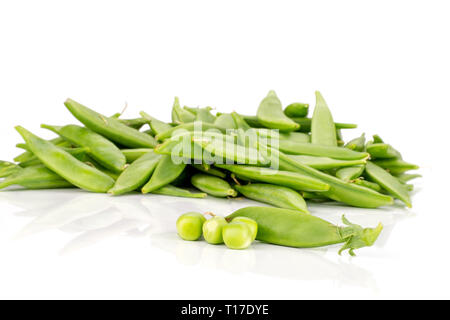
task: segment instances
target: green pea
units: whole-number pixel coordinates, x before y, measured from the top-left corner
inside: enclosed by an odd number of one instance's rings
[[[291,103],[293,104],[289,104],[284,110],[285,115],[292,118],[293,117],[306,117],[308,114],[309,108],[309,104],[303,103]]]
[[[224,243],[222,233],[224,227],[228,224],[224,217],[223,217],[216,216],[206,221],[203,225],[203,235],[205,240],[210,244],[220,244]]]
[[[319,91],[316,91],[316,104],[313,115],[312,119],[311,130],[311,143],[316,144],[337,147],[336,127],[334,123],[333,118],[329,109],[324,99]]]
[[[230,186],[228,182],[220,178],[214,176],[203,174],[195,174],[191,179],[192,185],[198,189],[210,195],[217,197],[237,197],[237,192]]]
[[[252,241],[254,241],[256,239],[258,231],[258,225],[256,221],[250,218],[246,217],[237,217],[233,219],[232,222],[239,222],[247,224],[247,225],[250,229],[252,236]]]
[[[250,246],[253,241],[253,237],[252,232],[250,228],[247,223],[239,222],[232,222],[223,227],[223,239],[227,247],[231,249],[237,250],[241,250],[246,249]]]
[[[183,240],[192,241],[197,241],[202,236],[202,232],[203,224],[205,223],[206,219],[202,214],[194,212],[190,212],[180,216],[177,221],[176,224],[178,234]]]
[[[258,121],[268,128],[278,129],[281,131],[288,132],[297,130],[300,126],[289,118],[283,112],[281,103],[274,91],[270,91],[266,97],[264,98],[259,107],[257,113]]]

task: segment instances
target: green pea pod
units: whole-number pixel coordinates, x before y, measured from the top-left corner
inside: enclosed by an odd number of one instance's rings
[[[70,154],[77,159],[83,162],[85,161],[87,152],[89,150],[86,148],[64,148],[58,147]],[[19,163],[20,166],[24,168],[38,165],[42,165],[42,162],[37,156],[33,155],[29,160]]]
[[[178,97],[175,97],[173,106],[172,111],[172,119],[173,123],[179,124],[192,122],[195,121],[196,115],[189,111],[182,108],[181,108]]]
[[[323,192],[329,190],[329,185],[319,180],[306,175],[294,172],[284,171],[251,166],[237,165],[228,165],[216,164],[217,167],[230,171],[241,177],[243,177],[252,181],[257,181],[289,187],[295,190]]]
[[[155,169],[157,165],[160,160],[161,156],[157,154],[152,151],[149,151],[131,164],[124,170],[117,180],[113,188],[112,188],[107,192],[114,195],[118,195],[126,193],[137,190],[145,184],[149,179],[151,175]]]
[[[29,167],[16,172],[8,177],[0,183],[0,189],[6,188],[6,187],[14,185],[18,185],[24,187],[28,189],[47,189],[62,188],[73,187],[73,185],[59,176],[55,173],[43,166],[36,166],[34,167]]]
[[[301,155],[308,155],[313,156],[326,157],[343,160],[354,160],[367,159],[370,154],[362,152],[357,152],[346,148],[331,146],[322,145],[318,145],[310,143],[304,143],[296,142],[285,140],[279,140],[279,150],[288,154]]]
[[[124,124],[129,127],[139,130],[147,123],[146,119],[142,118],[136,118],[134,119],[117,119],[123,124]]]
[[[181,134],[186,134],[186,132],[203,132],[209,130],[219,131],[220,132],[225,133],[227,129],[222,128],[210,123],[204,123],[200,121],[183,124],[176,127],[172,127],[172,128],[156,136],[156,140],[162,141]]]
[[[327,202],[331,200],[328,197],[324,196],[320,193],[311,192],[307,192],[303,191],[304,192],[301,192],[304,199],[317,202]]]
[[[349,183],[305,165],[293,158],[272,148],[270,152],[278,157],[279,161],[280,169],[295,172],[315,178],[329,185],[330,189],[328,191],[322,192],[323,195],[328,197],[333,200],[342,202],[355,207],[372,208],[376,208],[382,206],[389,205],[393,203],[392,197]],[[265,146],[259,145],[262,150],[267,149]]]
[[[15,162],[24,162],[29,160],[33,158],[34,156],[32,152],[30,152],[28,145],[26,148],[27,152],[23,153],[16,157],[14,159]],[[70,147],[71,145],[69,142],[60,137],[59,137],[49,140],[48,140],[48,141],[58,146],[63,147]]]
[[[363,165],[367,162],[365,159],[353,160],[341,160],[325,157],[321,157],[301,155],[292,155],[291,158],[295,159],[303,164],[319,170],[327,170],[337,168],[350,167],[359,165]]]
[[[363,133],[360,137],[350,140],[346,145],[345,143],[345,147],[351,150],[357,151],[359,152],[363,152],[365,148],[365,144],[366,140],[365,138],[365,134]]]
[[[226,197],[237,197],[237,192],[229,184],[229,183],[224,180],[220,178],[200,173],[192,176],[191,181],[192,185],[198,189],[212,196],[225,198]]]
[[[246,185],[236,185],[233,187],[247,198],[276,206],[276,207],[288,209],[297,210],[304,213],[309,213],[307,206],[305,201],[299,193],[289,188],[277,185],[267,184],[250,184]]]
[[[44,165],[66,180],[79,188],[94,192],[105,192],[111,188],[114,184],[114,180],[112,178],[98,170],[78,160],[69,153],[49,142],[36,136],[22,127],[19,126],[15,128],[22,136],[34,154],[41,160]]]
[[[173,128],[172,127],[172,126],[151,116],[143,111],[139,114],[149,123],[152,130],[155,135],[161,134]]]
[[[353,181],[352,182],[352,183],[374,190],[378,192],[381,192],[382,190],[381,186],[379,184],[360,178]]]
[[[216,126],[228,129],[237,129],[233,117],[230,115],[232,114],[222,114],[216,118],[214,122],[214,123]]]
[[[190,108],[185,106],[184,109],[185,109],[196,115],[195,121],[201,121],[207,123],[214,123],[216,119],[216,118],[211,112],[212,108],[211,107],[201,108]]]
[[[309,134],[301,132],[290,132],[288,133],[278,132],[278,130],[262,129],[252,129],[255,130],[256,134],[261,137],[269,138],[281,140],[286,140],[294,142],[305,143],[310,143],[311,141],[311,137]]]
[[[293,121],[300,125],[300,127],[298,131],[303,132],[311,132],[312,128],[312,120],[311,118],[307,118],[295,117],[296,118],[291,118]],[[357,124],[345,123],[337,123],[336,121],[335,125],[336,129],[352,129],[357,128]]]
[[[4,161],[0,161],[0,178],[8,177],[9,176],[19,171],[23,169],[18,165],[10,162]]]
[[[121,151],[124,156],[125,156],[127,163],[132,163],[143,155],[153,150],[154,149],[146,148],[140,148],[138,149],[122,149]]]
[[[118,119],[106,117],[74,101],[70,99],[66,99],[65,105],[72,114],[82,123],[88,128],[95,132],[121,145],[132,148],[151,148],[155,146],[156,142],[152,136],[127,126],[118,120]]]
[[[258,109],[257,114],[258,121],[268,128],[277,129],[281,131],[288,132],[298,130],[300,126],[289,118],[283,112],[281,103],[274,91],[270,91],[266,97],[262,101]]]
[[[226,174],[223,172],[215,168],[211,167],[211,165],[205,164],[193,164],[192,166],[196,169],[204,173],[206,173],[223,179],[226,178]]]
[[[142,193],[145,194],[161,188],[164,186],[169,184],[179,177],[182,173],[186,167],[186,163],[173,163],[171,155],[164,155],[161,159],[156,167],[154,172],[151,177],[150,181],[142,188]]]
[[[316,144],[330,146],[337,146],[336,127],[334,123],[333,118],[329,109],[324,99],[319,91],[315,91],[316,99],[316,104],[312,119],[311,130],[311,143]]]
[[[401,154],[398,151],[388,144],[382,143],[373,143],[369,145],[368,145],[366,149],[367,152],[371,155],[371,159],[384,159],[397,158],[401,158]]]
[[[43,124],[41,127],[52,131],[74,144],[78,146],[87,148],[87,152],[91,157],[102,165],[102,166],[115,172],[122,172],[126,164],[126,158],[117,146],[102,136],[86,128],[77,125],[53,126]]]
[[[240,116],[250,127],[255,128],[265,128],[265,126],[259,121],[257,116],[241,115]]]
[[[337,146],[339,146],[340,147],[345,145],[344,139],[342,134],[342,130],[340,129],[336,129]]]
[[[419,166],[406,162],[401,159],[396,158],[394,159],[385,159],[373,160],[372,162],[377,165],[387,170],[393,175],[399,175],[411,170],[414,170],[419,169]]]
[[[293,103],[289,105],[284,109],[284,114],[289,117],[306,117],[308,114],[309,108],[309,104],[301,103]]]
[[[207,193],[200,193],[196,192],[196,193],[191,192],[188,190],[177,187],[174,186],[169,184],[159,189],[152,191],[152,193],[162,195],[190,198],[203,198],[207,197]]]
[[[411,201],[410,197],[408,191],[403,184],[399,182],[396,178],[382,168],[373,163],[369,161],[366,165],[366,173],[370,178],[381,186],[396,198],[404,202],[408,207],[412,208]]]
[[[383,228],[381,223],[375,228],[363,228],[359,225],[351,224],[344,216],[342,217],[345,227],[336,226],[324,220],[314,216],[293,210],[264,207],[249,207],[238,210],[226,218],[228,222],[237,217],[245,217],[250,218],[256,221],[258,226],[257,240],[277,245],[301,248],[310,248],[326,246],[341,243],[345,243],[343,247],[340,249],[339,254],[345,250],[349,250],[350,255],[354,256],[354,250],[364,247],[373,245]]]
[[[377,144],[380,143],[384,143],[383,139],[378,135],[376,134],[377,135],[373,135],[373,143]]]
[[[336,177],[337,177],[342,180],[348,182],[355,179],[359,178],[364,171],[365,167],[364,165],[358,165],[360,166],[355,166],[344,168],[342,168],[336,171]]]
[[[414,179],[422,177],[422,175],[418,174],[409,174],[403,173],[397,176],[397,177],[402,183],[406,183]]]

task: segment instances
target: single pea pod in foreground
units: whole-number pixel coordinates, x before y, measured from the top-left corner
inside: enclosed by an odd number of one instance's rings
[[[341,243],[345,245],[340,249],[339,253],[345,250],[349,250],[350,255],[354,256],[354,250],[364,247],[372,246],[378,237],[383,228],[381,223],[375,228],[363,228],[358,225],[352,224],[344,217],[342,218],[346,227],[339,227],[317,217],[297,211],[286,209],[263,207],[246,207],[235,212],[226,218],[228,222],[237,217],[245,217],[250,218],[256,221],[258,226],[257,240],[277,245],[302,248],[309,248],[326,246]]]
[[[237,191],[232,188],[228,183],[228,182],[220,178],[213,176],[199,173],[192,176],[191,181],[192,185],[198,189],[212,196],[225,198],[228,197],[237,197]]]

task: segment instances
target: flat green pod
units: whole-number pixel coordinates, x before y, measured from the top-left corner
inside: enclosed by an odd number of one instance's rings
[[[169,184],[159,189],[152,191],[153,194],[157,194],[162,195],[179,197],[190,198],[203,198],[207,197],[207,193],[192,192],[186,189],[180,188]]]
[[[365,151],[365,145],[366,141],[365,137],[365,133],[364,132],[361,136],[351,140],[346,144],[345,145],[346,148],[356,151],[361,152]]]
[[[359,178],[364,171],[365,167],[364,165],[357,165],[359,166],[354,166],[343,168],[340,169],[336,171],[336,177],[337,177],[342,180],[348,182],[353,180]]]
[[[141,110],[140,114],[149,124],[153,133],[156,135],[161,134],[173,128],[172,127],[172,126],[151,116],[145,112]]]
[[[284,114],[282,109],[282,105],[275,92],[276,91],[271,90],[268,94],[263,100],[260,104],[257,113],[257,117],[259,122],[268,128],[277,129],[284,132],[288,132],[297,130],[300,126]]]
[[[156,167],[148,183],[144,185],[142,189],[142,193],[146,194],[161,188],[171,183],[179,177],[182,173],[186,167],[186,164],[182,162],[178,163],[173,162],[171,155],[164,155],[159,162]]]
[[[352,160],[367,159],[370,155],[367,153],[354,151],[347,148],[340,147],[334,146],[330,146],[307,143],[296,142],[288,140],[279,140],[279,150],[288,154],[297,155],[308,155],[313,156],[326,157],[343,160]]]
[[[319,91],[315,91],[316,99],[316,104],[312,118],[311,129],[311,143],[316,144],[330,146],[337,146],[336,128],[331,112],[328,107],[323,97]]]
[[[192,176],[191,181],[192,185],[201,191],[206,193],[215,197],[219,197],[223,198],[230,197],[237,197],[237,191],[230,186],[228,182],[220,178],[213,176],[205,174],[199,173]]]
[[[172,109],[172,122],[178,124],[188,123],[191,122],[195,121],[196,115],[189,111],[182,108],[180,104],[179,99],[178,97],[175,97]]]
[[[321,157],[302,155],[291,155],[291,158],[295,159],[303,164],[318,170],[328,170],[338,168],[353,167],[351,166],[363,165],[366,163],[366,159],[350,160],[342,160],[325,157]]]
[[[23,187],[27,189],[46,189],[65,188],[74,187],[73,185],[52,171],[43,166],[36,166],[22,169],[9,176],[4,180],[0,182],[0,189],[2,189],[14,185],[18,185]]]

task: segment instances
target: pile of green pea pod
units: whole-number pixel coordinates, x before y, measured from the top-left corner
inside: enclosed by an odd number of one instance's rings
[[[355,124],[334,122],[331,112],[321,94],[316,91],[316,105],[312,117],[308,118],[309,104],[293,103],[284,108],[273,90],[260,103],[255,117],[235,113],[213,113],[212,107],[200,108],[182,107],[176,97],[172,109],[172,121],[168,123],[157,119],[144,112],[136,119],[122,119],[120,114],[105,116],[69,98],[64,105],[82,125],[41,125],[57,134],[57,138],[45,140],[20,126],[15,127],[25,141],[16,146],[25,150],[11,162],[0,161],[0,189],[15,185],[28,189],[80,188],[89,192],[107,193],[116,196],[135,191],[180,197],[203,198],[208,196],[230,198],[241,196],[274,206],[244,208],[226,218],[227,222],[237,217],[246,217],[255,221],[258,226],[257,240],[275,244],[296,247],[315,247],[341,243],[353,254],[354,249],[373,244],[383,227],[364,229],[343,219],[345,227],[335,226],[310,214],[306,201],[324,202],[335,201],[355,207],[370,208],[392,205],[396,198],[411,208],[410,193],[414,186],[408,182],[421,175],[406,173],[419,167],[403,160],[400,152],[376,135],[367,143],[364,135],[344,143],[341,130],[356,128]],[[250,130],[267,143],[250,144],[244,135]],[[180,141],[187,139],[193,148],[188,154],[179,152]],[[174,154],[180,158],[188,161],[174,161]],[[276,159],[277,167],[272,166],[270,159]]]

